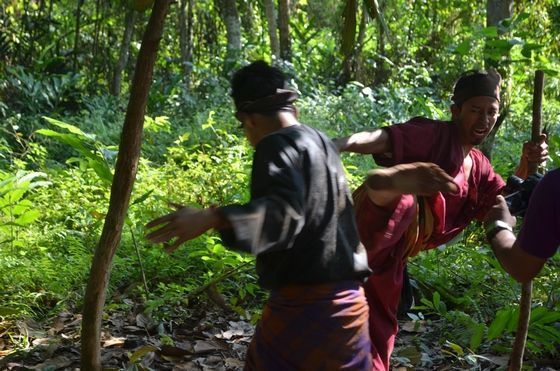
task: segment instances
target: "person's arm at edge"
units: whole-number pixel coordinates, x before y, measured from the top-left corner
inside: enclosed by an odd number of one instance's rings
[[[547,260],[532,255],[523,250],[513,232],[507,229],[499,230],[494,236],[492,236],[488,241],[496,257],[506,272],[519,282],[528,282],[537,275]],[[507,224],[513,228],[516,223],[516,218],[510,214],[505,200],[503,196],[499,195],[496,198],[496,202],[486,214],[484,220],[485,228],[497,221],[501,221]]]
[[[340,152],[350,152],[364,154],[379,154],[391,152],[391,145],[390,136],[387,130],[381,129],[375,129],[377,130],[358,132],[346,137],[333,139],[333,141]]]
[[[528,282],[534,278],[539,273],[546,261],[546,259],[539,258],[529,254],[522,249],[513,233],[505,229],[498,232],[489,242],[496,257],[506,272],[512,276],[516,280],[522,283]]]

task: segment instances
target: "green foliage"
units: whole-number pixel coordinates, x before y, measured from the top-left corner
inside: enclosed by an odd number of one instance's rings
[[[59,75],[53,75],[39,78],[29,73],[21,66],[16,66],[7,70],[6,80],[0,86],[0,90],[6,98],[5,103],[19,112],[29,114],[35,114],[43,112],[54,112],[58,110],[67,109],[71,106],[76,104],[76,99],[81,95],[77,87],[80,77],[71,74]]]
[[[92,256],[100,234],[108,204],[110,184],[140,38],[149,15],[150,1],[131,1],[143,9],[133,33],[129,64],[124,68],[122,97],[109,96],[106,88],[118,56],[127,2],[81,2],[81,28],[76,39],[78,1],[56,2],[13,1],[0,6],[0,248],[0,317],[43,316],[63,307],[79,307]],[[302,96],[298,103],[301,120],[335,137],[404,121],[418,115],[447,120],[451,86],[460,71],[491,64],[507,71],[511,101],[508,115],[496,138],[493,161],[495,169],[506,178],[516,167],[521,146],[530,134],[533,69],[546,70],[542,125],[549,131],[550,168],[560,167],[560,89],[557,36],[560,31],[560,7],[551,0],[525,3],[521,12],[493,27],[486,27],[485,3],[457,1],[440,2],[378,1],[388,32],[382,33],[377,19],[364,18],[363,44],[354,46],[354,81],[341,86],[340,25],[342,5],[337,1],[308,0],[291,4],[292,61],[273,61],[287,72]],[[167,255],[157,246],[148,246],[142,237],[144,222],[169,211],[168,201],[197,206],[246,202],[249,197],[250,149],[235,121],[223,61],[227,51],[227,37],[214,2],[208,0],[194,2],[191,71],[187,77],[180,58],[177,7],[172,5],[156,62],[145,118],[142,154],[122,240],[114,260],[107,308],[124,308],[123,296],[141,300],[154,318],[168,319],[177,314],[188,317],[190,307],[206,299],[204,287],[214,283],[230,307],[247,318],[256,319],[265,294],[257,287],[251,257],[225,249],[216,234],[208,234],[184,245],[174,255]],[[485,242],[481,228],[473,224],[449,246],[420,254],[409,266],[423,296],[417,309],[446,323],[440,337],[441,346],[465,365],[477,366],[477,353],[492,349],[507,352],[515,327],[519,286],[505,274]],[[534,288],[534,306],[528,345],[530,355],[558,356],[559,254],[546,265]],[[236,65],[257,59],[270,60],[265,17],[258,2],[243,1],[242,50]],[[369,168],[376,166],[369,156],[343,155],[350,186],[356,188]],[[139,261],[143,264],[150,294],[144,292]],[[361,3],[356,23],[367,9]],[[250,5],[256,16],[247,16]]]
[[[88,167],[93,169],[100,179],[110,185],[112,181],[112,173],[108,161],[115,157],[116,152],[103,147],[103,145],[96,140],[94,135],[85,133],[77,127],[52,118],[44,117],[49,123],[67,131],[64,133],[48,129],[38,129],[36,133],[54,138],[69,146],[78,152],[82,157],[68,159],[68,162],[78,162],[82,168]]]
[[[13,176],[0,171],[0,235],[9,236],[6,240],[0,240],[0,247],[5,244],[10,244],[14,253],[16,247],[22,248],[25,245],[23,241],[17,239],[17,231],[31,224],[40,216],[40,212],[26,196],[33,188],[49,186],[50,182],[39,180],[47,175],[39,172],[31,172],[19,171]]]

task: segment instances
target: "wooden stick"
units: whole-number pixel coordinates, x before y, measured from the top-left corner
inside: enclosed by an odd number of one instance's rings
[[[532,121],[531,140],[536,143],[539,139],[541,134],[541,121],[542,101],[544,82],[544,73],[542,70],[538,70],[535,72],[534,83],[533,101],[532,116]],[[529,163],[529,168],[528,175],[531,175],[537,172],[539,163]]]
[[[523,363],[523,357],[529,325],[531,312],[532,290],[532,280],[522,285],[520,304],[520,312],[517,330],[509,362],[509,371],[517,371],[521,370]],[[544,81],[544,72],[538,69],[535,73],[534,83],[532,128],[531,135],[531,140],[536,143],[539,140],[541,132],[541,120],[542,100]],[[528,175],[534,174],[538,168],[538,163],[529,163],[529,170]]]

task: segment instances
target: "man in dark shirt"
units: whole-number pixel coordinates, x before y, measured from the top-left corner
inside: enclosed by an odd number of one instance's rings
[[[247,204],[204,209],[183,208],[148,223],[147,228],[161,227],[146,236],[152,242],[171,242],[167,251],[173,251],[181,244],[213,228],[219,230],[227,247],[255,254],[259,284],[271,291],[247,354],[246,370],[323,370],[371,370],[370,342],[367,325],[369,309],[360,283],[370,274],[365,250],[359,239],[353,213],[351,197],[336,147],[323,133],[299,123],[293,103],[297,97],[296,92],[285,89],[285,78],[282,72],[260,61],[238,70],[232,80],[232,94],[237,111],[236,117],[241,122],[248,140],[255,149],[252,168],[251,199]]]

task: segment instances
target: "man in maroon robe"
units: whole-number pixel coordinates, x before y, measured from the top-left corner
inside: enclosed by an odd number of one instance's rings
[[[360,237],[368,252],[368,261],[373,273],[364,285],[370,309],[370,332],[374,370],[388,370],[397,330],[397,313],[407,259],[423,250],[434,248],[449,241],[464,229],[473,219],[482,220],[506,185],[501,177],[495,173],[488,159],[475,147],[485,139],[495,125],[499,112],[501,76],[494,70],[468,72],[455,83],[452,109],[452,120],[447,122],[418,117],[407,122],[368,132],[361,132],[335,141],[339,150],[373,155],[376,162],[388,168],[371,170],[365,182],[354,194],[356,215]],[[545,145],[526,144],[516,176],[526,177],[528,160],[541,161],[547,154]]]

